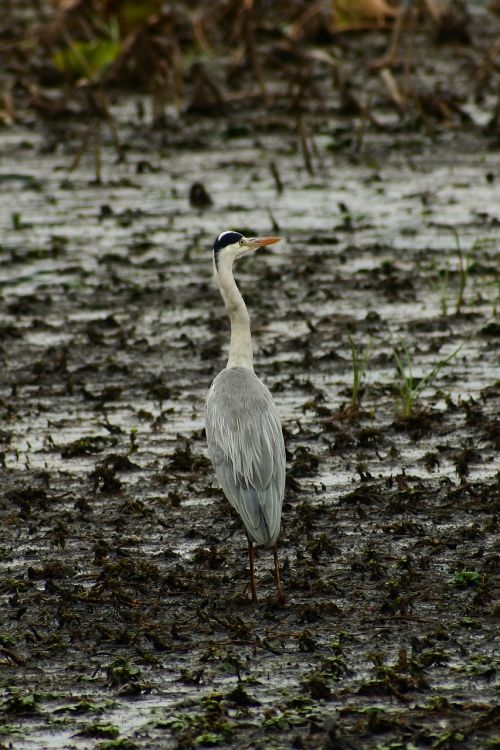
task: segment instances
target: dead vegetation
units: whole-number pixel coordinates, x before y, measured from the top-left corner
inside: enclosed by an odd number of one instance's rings
[[[354,109],[365,124],[374,125],[383,98],[401,117],[410,115],[426,126],[436,121],[452,125],[466,116],[462,104],[468,98],[491,96],[491,127],[496,127],[499,51],[494,27],[498,25],[495,9],[470,9],[462,0],[420,0],[409,7],[387,0],[339,0],[305,3],[301,0],[279,5],[250,0],[227,0],[165,4],[157,0],[138,3],[128,0],[104,0],[30,3],[26,0],[10,5],[3,19],[0,53],[3,59],[3,119],[6,124],[24,117],[26,107],[44,118],[73,114],[112,121],[110,93],[134,88],[151,97],[151,122],[160,123],[171,106],[180,114],[220,112],[233,106],[262,113],[272,111],[296,113],[306,110]],[[449,81],[439,75],[429,91],[424,84],[429,51],[433,55],[462,57],[466,71],[459,91],[452,91]],[[18,4],[24,5],[24,14],[19,14]]]

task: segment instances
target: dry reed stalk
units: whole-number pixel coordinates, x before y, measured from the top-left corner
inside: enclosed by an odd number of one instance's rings
[[[389,96],[399,109],[403,111],[405,104],[405,100],[399,89],[396,81],[392,73],[389,68],[385,67],[380,71],[380,76],[388,92]]]
[[[370,120],[371,98],[369,96],[367,103],[362,107],[361,114],[360,122],[356,134],[355,147],[355,151],[359,153],[362,148],[366,132],[366,128],[367,124]]]
[[[0,112],[0,119],[3,124],[7,126],[13,126],[15,119],[15,106],[12,92],[14,85],[14,79],[8,79],[4,85],[1,99],[2,101],[3,108]]]
[[[314,170],[311,157],[311,152],[308,141],[306,129],[303,121],[302,114],[299,112],[297,116],[297,130],[305,165],[306,169],[310,175],[314,175]]]
[[[289,35],[291,39],[296,40],[300,39],[303,35],[304,26],[317,15],[323,12],[324,8],[324,4],[323,0],[319,0],[318,2],[313,4],[302,13],[294,22],[291,28]]]

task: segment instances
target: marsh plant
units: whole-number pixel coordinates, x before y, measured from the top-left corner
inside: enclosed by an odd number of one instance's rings
[[[496,294],[492,302],[492,316],[495,317],[499,314],[500,310],[500,275],[493,282],[495,286],[496,290]]]
[[[449,279],[450,264],[449,263],[449,258],[447,255],[444,267],[439,268],[436,262],[434,268],[436,272],[436,278],[433,284],[439,296],[441,316],[446,317],[448,314]]]
[[[457,264],[458,282],[458,289],[456,290],[455,305],[455,315],[460,314],[462,308],[465,303],[465,293],[468,282],[469,274],[473,265],[473,256],[480,243],[477,239],[474,243],[468,253],[464,253],[458,232],[453,229],[455,239]],[[448,306],[452,291],[450,288],[451,277],[450,268],[450,255],[448,252],[446,255],[444,266],[435,265],[436,276],[434,280],[433,285],[439,296],[440,308],[441,315],[445,318],[448,314]]]
[[[465,290],[470,269],[472,264],[470,258],[471,257],[464,256],[462,249],[458,232],[454,229],[454,234],[455,238],[458,261],[459,285],[456,301],[456,307],[455,312],[458,316],[465,301]],[[475,248],[477,243],[476,242],[470,250],[471,254]]]
[[[461,348],[460,346],[444,359],[439,361],[427,374],[420,378],[414,376],[413,371],[413,357],[407,345],[404,341],[400,346],[400,350],[393,348],[397,372],[399,377],[399,388],[402,407],[401,416],[405,418],[413,417],[416,400],[421,392],[427,385],[431,384],[441,370],[451,361],[455,358]]]
[[[371,340],[360,350],[350,334],[348,336],[351,351],[352,371],[352,390],[351,405],[353,409],[359,409],[361,401],[361,389],[366,372],[366,368],[371,347]]]

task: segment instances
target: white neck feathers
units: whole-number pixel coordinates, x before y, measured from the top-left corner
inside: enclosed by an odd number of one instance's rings
[[[220,292],[229,315],[231,324],[231,335],[227,368],[244,367],[253,371],[253,358],[249,315],[243,298],[235,282],[232,270],[233,259],[220,253],[218,260],[218,266],[214,270],[216,279],[219,285]]]

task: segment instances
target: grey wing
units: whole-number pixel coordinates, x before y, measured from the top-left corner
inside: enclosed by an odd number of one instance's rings
[[[271,394],[253,372],[239,368],[231,368],[222,372],[215,380],[208,394],[206,408],[206,428],[209,452],[217,477],[227,498],[240,515],[249,535],[256,543],[271,547],[276,541],[280,531],[281,513],[285,481],[285,449],[280,421]]]

